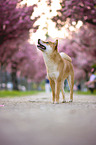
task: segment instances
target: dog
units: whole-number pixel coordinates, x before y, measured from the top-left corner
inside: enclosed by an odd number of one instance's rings
[[[37,47],[43,52],[43,55],[47,71],[48,79],[49,79],[52,92],[52,97],[53,103],[59,103],[59,98],[60,90],[61,90],[63,98],[62,104],[66,102],[65,98],[64,85],[64,80],[67,79],[68,81],[68,82],[70,89],[70,101],[68,102],[72,102],[73,100],[73,94],[74,78],[74,72],[72,64],[72,59],[66,54],[62,52],[60,54],[58,51],[58,40],[57,40],[54,42],[49,41],[47,42],[43,41],[39,39],[38,38],[38,43]]]

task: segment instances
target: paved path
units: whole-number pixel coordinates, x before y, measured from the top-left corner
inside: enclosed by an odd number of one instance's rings
[[[57,104],[52,104],[51,101],[51,94],[39,93],[39,94],[32,96],[23,97],[9,98],[0,98],[0,104],[4,104],[4,107],[0,107],[0,145],[96,145],[96,96],[90,96],[78,95],[74,94],[74,101],[73,103]],[[68,94],[67,93],[66,98],[70,95]]]

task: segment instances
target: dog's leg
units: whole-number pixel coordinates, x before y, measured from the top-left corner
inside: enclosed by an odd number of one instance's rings
[[[70,88],[70,101],[68,102],[72,102],[73,100],[73,92],[74,80],[74,74],[70,74],[72,75],[69,75],[68,79],[68,83]]]
[[[64,84],[64,80],[62,83],[61,90],[63,98],[62,104],[63,103],[67,102],[65,101],[65,97]]]
[[[58,105],[59,101],[59,97],[61,86],[61,82],[59,81],[56,82],[55,90],[56,94],[55,93],[56,97],[56,102]]]
[[[54,80],[50,79],[49,79],[52,92],[52,95],[53,105],[55,101],[55,84]]]

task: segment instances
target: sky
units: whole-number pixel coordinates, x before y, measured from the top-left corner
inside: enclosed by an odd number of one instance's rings
[[[30,30],[30,43],[34,43],[36,44],[38,39],[46,40],[46,36],[45,35],[47,31],[48,33],[48,35],[54,39],[59,38],[64,38],[69,36],[69,34],[67,30],[68,25],[66,23],[65,27],[61,28],[61,30],[59,30],[55,27],[55,23],[51,20],[52,17],[57,15],[57,10],[61,8],[60,4],[60,0],[52,0],[51,8],[47,6],[46,0],[40,0],[40,2],[37,1],[39,0],[23,0],[23,2],[21,4],[27,3],[28,6],[35,4],[37,4],[37,7],[34,8],[34,12],[32,16],[32,18],[39,16],[41,17],[36,21],[35,25],[39,25],[39,28],[34,34],[32,30]],[[82,24],[80,21],[79,24],[78,23],[77,28],[79,28]],[[70,29],[72,32],[74,29],[74,27],[71,26]],[[50,13],[50,9],[52,10]]]

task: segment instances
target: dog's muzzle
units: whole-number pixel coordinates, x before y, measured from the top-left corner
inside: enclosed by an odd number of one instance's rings
[[[46,50],[46,47],[43,45],[41,40],[39,39],[38,38],[38,43],[37,47],[41,50]]]

